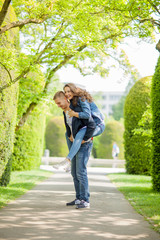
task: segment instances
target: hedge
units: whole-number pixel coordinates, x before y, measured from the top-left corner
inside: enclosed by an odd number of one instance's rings
[[[51,119],[49,121],[46,128],[45,136],[46,148],[50,150],[50,156],[62,157],[66,157],[68,153],[68,149],[65,136],[66,129],[65,131],[64,121],[62,116],[58,117],[54,117]]]
[[[17,106],[18,86],[18,82],[4,90],[0,94],[0,186],[6,186],[9,182],[10,178],[12,154],[13,150],[14,136],[16,122]],[[9,69],[14,68],[14,57],[15,51],[18,45],[18,28],[10,30],[5,34],[1,35],[0,42],[0,62],[4,64]],[[4,67],[0,64],[0,85],[3,86],[10,81],[8,74]],[[3,25],[13,21],[17,20],[12,6],[10,6],[4,21]],[[10,71],[12,78],[14,78],[14,70]],[[1,7],[4,1],[0,0],[0,5]]]
[[[30,170],[39,167],[41,163],[41,158],[43,154],[43,142],[44,138],[45,120],[45,115],[44,115],[42,110],[40,109],[43,109],[43,106],[38,106],[30,115],[27,121],[24,126],[19,129],[16,133],[14,148],[12,164],[12,170],[17,170],[21,171],[26,170]]]
[[[124,159],[124,155],[123,138],[124,128],[123,124],[117,121],[113,120],[114,121],[111,121],[106,124],[104,132],[99,137],[99,143],[95,145],[97,146],[96,152],[97,158],[110,159],[112,159],[112,151],[113,143],[116,142],[119,147],[120,151],[118,158],[120,159]],[[94,139],[93,142],[94,144]]]
[[[30,113],[29,117],[24,125],[17,131],[16,130],[15,139],[13,156],[12,165],[12,170],[30,170],[39,167],[43,153],[44,132],[45,130],[45,114],[44,112],[45,104],[41,103],[36,106],[36,107],[32,113]],[[39,93],[40,95],[45,83],[45,79],[43,74],[38,67],[35,67],[34,72],[33,70],[28,74],[26,78],[21,79],[19,83],[19,89],[18,108],[17,112],[18,116],[17,122],[21,118],[23,114],[27,109],[29,107],[30,103],[36,101]]]
[[[152,116],[153,117],[152,122],[153,120],[152,127],[152,151],[152,179],[153,189],[159,192],[160,192],[160,57],[159,57],[155,71],[152,81],[151,96]]]
[[[138,123],[142,117],[143,113],[146,111],[147,107],[150,103],[150,89],[151,77],[145,77],[136,82],[134,86],[131,89],[126,98],[124,109],[124,123],[125,127],[124,138],[124,145],[125,153],[126,167],[127,173],[134,174],[150,174],[151,166],[151,155],[150,148],[146,145],[145,144],[147,136],[139,135],[134,135],[133,130],[139,128]]]

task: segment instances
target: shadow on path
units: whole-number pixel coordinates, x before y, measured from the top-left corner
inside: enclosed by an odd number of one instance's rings
[[[91,209],[75,209],[75,207],[66,207],[66,202],[75,199],[73,184],[70,174],[59,172],[57,171],[52,177],[38,185],[20,198],[12,202],[6,207],[0,210],[0,240],[54,240],[58,239],[69,240],[79,240],[83,239],[88,240],[97,240],[101,239],[112,240],[156,240],[160,239],[160,235],[152,230],[149,224],[144,220],[142,216],[136,213],[123,196],[108,179],[105,175],[101,173],[97,174],[92,172],[89,174],[89,178],[91,197]]]

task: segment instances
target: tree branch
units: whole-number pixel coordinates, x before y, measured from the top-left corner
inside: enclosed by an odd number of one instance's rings
[[[56,67],[51,70],[49,74],[48,79],[51,79],[54,73],[56,72],[70,60],[75,54],[71,54],[73,55],[69,55],[65,56],[64,60],[61,61]],[[87,47],[87,44],[85,44],[81,46],[77,49],[77,52],[81,52],[83,49]]]
[[[148,1],[151,5],[158,13],[159,15],[160,13],[160,12],[156,5],[151,1],[149,0]]]
[[[1,26],[4,20],[8,10],[9,6],[11,2],[11,0],[5,0],[2,7],[0,14],[0,26]]]
[[[27,24],[31,23],[40,24],[44,22],[46,18],[45,16],[45,18],[40,20],[41,19],[27,19],[20,21],[16,21],[8,24],[0,28],[0,34],[1,34],[13,28],[20,27],[22,27]]]
[[[4,68],[7,72],[9,76],[10,80],[11,83],[12,81],[12,77],[9,71],[4,64],[0,62],[0,63]]]
[[[37,105],[37,103],[33,102],[29,105],[29,106],[26,111],[23,115],[16,127],[15,131],[18,131],[20,127],[22,127],[24,125],[30,114],[34,109]]]
[[[9,87],[13,84],[15,83],[20,79],[26,75],[30,70],[30,66],[24,70],[18,77],[8,83],[7,83],[1,87],[0,88],[0,93],[5,89]]]

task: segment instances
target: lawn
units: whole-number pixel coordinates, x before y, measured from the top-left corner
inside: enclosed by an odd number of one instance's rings
[[[107,175],[109,178],[117,187],[124,195],[135,209],[137,212],[144,216],[144,218],[148,220],[150,222],[154,229],[160,233],[160,193],[157,193],[152,190],[151,176],[134,175],[130,175],[125,173],[120,173],[118,174],[111,174]]]
[[[6,187],[0,187],[0,207],[1,207],[5,206],[8,202],[15,199],[19,197],[29,190],[33,188],[36,184],[46,179],[53,174],[53,173],[42,170],[34,170],[30,171],[16,171],[11,173],[11,179],[10,184]]]

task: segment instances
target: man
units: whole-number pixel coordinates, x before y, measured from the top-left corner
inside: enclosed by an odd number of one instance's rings
[[[77,210],[78,209],[85,208],[89,208],[90,206],[89,197],[90,197],[88,181],[87,170],[87,164],[93,145],[91,138],[93,134],[94,130],[96,126],[91,116],[90,120],[86,119],[79,119],[75,117],[70,118],[67,112],[70,111],[70,107],[69,109],[70,104],[62,91],[58,91],[54,96],[53,99],[58,107],[59,107],[63,110],[64,118],[66,129],[66,138],[69,149],[70,149],[73,140],[72,140],[80,129],[86,126],[87,128],[86,133],[84,137],[85,141],[84,141],[75,157],[72,159],[71,164],[71,174],[73,178],[74,185],[76,194],[76,199],[73,201],[66,204],[67,206],[71,206],[76,205]],[[76,109],[76,111],[81,111],[81,109]]]

